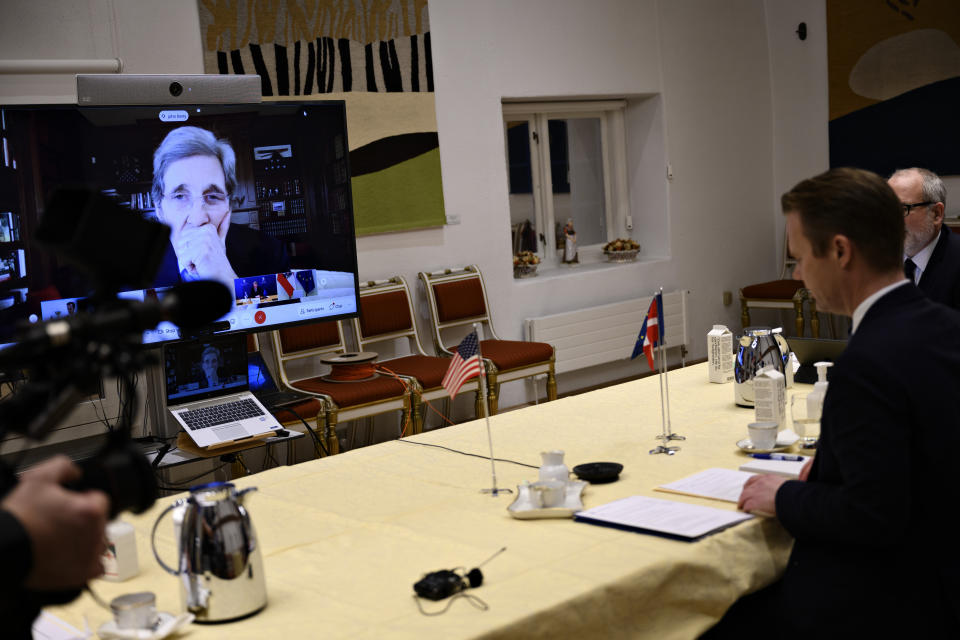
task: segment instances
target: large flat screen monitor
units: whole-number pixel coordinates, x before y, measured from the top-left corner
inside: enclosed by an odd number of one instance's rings
[[[0,106],[2,145],[0,152],[0,343],[10,343],[18,323],[43,321],[82,312],[94,285],[75,268],[33,241],[33,235],[50,195],[58,186],[82,184],[110,196],[133,214],[170,226],[170,240],[152,286],[123,288],[119,296],[135,299],[162,297],[169,286],[195,279],[221,280],[234,294],[234,306],[224,318],[231,331],[259,331],[291,324],[349,317],[357,314],[358,282],[344,103],[337,101],[235,105],[79,106],[70,105]],[[181,339],[178,327],[164,323],[144,335],[145,344]],[[108,240],[118,246],[126,240],[119,235]]]

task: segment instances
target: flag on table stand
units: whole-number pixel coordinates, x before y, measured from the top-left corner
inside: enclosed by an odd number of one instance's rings
[[[455,397],[462,385],[468,380],[480,374],[481,366],[477,333],[473,331],[463,339],[453,356],[447,371],[442,381],[442,386],[449,392],[451,399]]]
[[[630,359],[635,359],[642,351],[646,356],[650,369],[655,371],[653,348],[659,345],[663,337],[663,325],[662,296],[659,292],[653,297],[646,318],[645,318],[632,354]]]
[[[655,437],[664,441],[648,453],[655,454],[664,453],[672,456],[680,447],[666,446],[670,440],[684,440],[684,437],[672,432],[669,415],[669,388],[667,376],[667,365],[663,342],[665,329],[663,315],[662,288],[653,297],[630,359],[636,358],[642,350],[646,356],[649,367],[653,371],[657,371],[660,383],[662,434]],[[654,352],[656,346],[660,353],[660,370],[655,366]]]

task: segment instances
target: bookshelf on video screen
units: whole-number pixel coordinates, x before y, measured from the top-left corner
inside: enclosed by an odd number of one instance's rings
[[[17,326],[85,312],[94,285],[77,269],[31,240],[47,200],[58,186],[83,185],[109,196],[133,215],[166,224],[171,236],[152,286],[121,288],[120,297],[141,300],[161,298],[169,287],[188,280],[221,280],[233,293],[234,305],[224,319],[232,331],[258,331],[289,324],[356,316],[358,281],[344,103],[340,101],[295,103],[283,102],[243,105],[111,106],[86,107],[70,105],[3,106],[0,185],[0,343],[10,342]],[[143,335],[146,344],[180,339],[176,326],[164,323]],[[109,239],[123,244],[123,236]]]

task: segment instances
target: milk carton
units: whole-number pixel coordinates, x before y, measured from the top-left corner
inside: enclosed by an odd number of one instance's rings
[[[712,330],[708,332],[708,359],[709,381],[713,383],[722,383],[729,382],[733,377],[733,364],[732,333],[725,325],[714,325]]]
[[[755,417],[756,422],[778,422],[778,433],[786,428],[785,414],[786,402],[785,382],[784,375],[772,367],[765,367],[754,377]]]

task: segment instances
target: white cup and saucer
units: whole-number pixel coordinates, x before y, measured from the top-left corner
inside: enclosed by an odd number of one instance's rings
[[[156,609],[155,596],[151,591],[123,595],[113,599],[109,605],[115,618],[103,624],[98,630],[98,636],[105,639],[130,640],[161,640],[175,633],[195,619],[194,613],[186,613],[176,616]]]
[[[778,434],[779,426],[777,422],[769,421],[761,421],[748,423],[748,438],[741,440],[737,443],[738,447],[746,451],[759,453],[773,451],[779,448],[788,448],[785,446],[778,446]]]
[[[566,502],[567,486],[566,482],[559,480],[544,480],[529,484],[531,502],[539,508],[552,508],[561,506]]]

